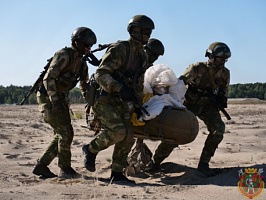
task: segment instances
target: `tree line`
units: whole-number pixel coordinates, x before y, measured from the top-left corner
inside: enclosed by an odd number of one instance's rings
[[[229,98],[257,98],[261,100],[266,100],[266,83],[248,83],[244,84],[233,84],[229,86],[229,90],[228,95]],[[0,85],[0,104],[13,104],[20,103],[28,92],[30,91],[31,86],[16,86],[12,85],[5,87]],[[80,103],[85,103],[85,102],[82,96],[79,88],[75,87],[70,91],[69,96],[70,102],[71,104]],[[37,104],[36,94],[34,93],[29,96],[29,97],[25,102],[24,104]]]
[[[0,104],[20,104],[20,103],[24,98],[30,90],[32,86],[26,86],[20,87],[22,86],[16,86],[12,85],[5,87],[0,85]],[[85,103],[79,88],[75,87],[69,93],[69,99],[71,104],[80,103]],[[37,104],[37,102],[36,93],[32,93],[29,97],[25,102],[24,104]]]
[[[257,98],[261,100],[266,100],[266,83],[248,83],[246,84],[234,84],[229,86],[228,97],[231,98]]]

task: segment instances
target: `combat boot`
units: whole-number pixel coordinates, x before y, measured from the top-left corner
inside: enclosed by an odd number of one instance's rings
[[[64,178],[76,178],[80,177],[80,173],[79,175],[72,167],[69,167],[65,168],[61,168],[60,172],[59,177]]]
[[[37,160],[37,164],[34,168],[32,172],[34,174],[39,176],[43,176],[45,178],[53,178],[58,176],[56,175],[50,171],[50,170],[46,165],[41,163],[38,161]]]
[[[89,144],[88,145],[84,145],[82,148],[83,153],[84,157],[84,164],[85,168],[91,172],[94,172],[95,170],[95,161],[97,154],[94,154],[92,153],[88,150]]]
[[[208,177],[214,176],[217,174],[212,170],[214,169],[209,168],[209,164],[204,162],[200,161],[198,165],[198,169],[197,167],[198,171],[199,171]]]
[[[122,172],[116,172],[112,171],[111,174],[110,180],[113,182],[124,182],[132,184],[135,184],[135,181],[130,180],[125,176],[124,176]]]

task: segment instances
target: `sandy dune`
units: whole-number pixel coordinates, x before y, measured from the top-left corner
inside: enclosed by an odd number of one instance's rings
[[[226,124],[226,131],[224,138],[209,166],[219,169],[219,174],[214,177],[207,178],[195,169],[197,165],[204,142],[207,136],[206,126],[200,121],[200,131],[195,141],[189,144],[181,145],[173,151],[171,155],[163,162],[161,171],[154,173],[143,173],[128,178],[136,181],[137,185],[128,185],[110,184],[107,180],[110,175],[111,158],[113,147],[99,153],[96,163],[96,172],[92,173],[87,171],[83,166],[83,158],[81,147],[91,141],[94,133],[80,126],[85,124],[84,105],[72,105],[72,110],[77,116],[82,115],[83,119],[72,118],[75,135],[72,147],[72,165],[82,176],[81,178],[71,179],[54,178],[50,179],[41,179],[31,173],[36,161],[50,141],[53,133],[51,128],[43,121],[36,105],[15,106],[0,105],[0,167],[1,171],[0,178],[0,199],[18,199],[22,200],[39,199],[165,199],[214,200],[245,199],[238,189],[239,176],[238,171],[242,169],[251,168],[263,169],[265,172],[260,175],[266,176],[266,146],[265,142],[266,132],[266,104],[249,103],[242,100],[240,104],[230,103],[227,109],[233,120],[228,121],[223,117]],[[145,141],[153,153],[160,141]],[[49,166],[54,173],[60,173],[57,164],[57,158]],[[266,199],[266,191],[265,191],[256,199]]]

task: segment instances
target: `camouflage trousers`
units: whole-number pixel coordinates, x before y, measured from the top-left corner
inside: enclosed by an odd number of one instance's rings
[[[94,106],[93,111],[101,121],[104,128],[104,131],[97,135],[95,139],[91,141],[90,146],[89,144],[89,149],[92,153],[96,154],[114,144],[114,149],[112,157],[112,171],[117,172],[122,172],[124,167],[126,166],[126,160],[127,156],[131,149],[134,143],[133,134],[131,127],[130,111],[128,106],[126,102],[122,102],[116,98],[109,98],[106,96],[101,96],[99,100],[96,101]]]
[[[52,113],[52,107],[47,94],[42,94],[39,92],[37,92],[37,99],[39,106],[39,110],[41,111],[44,121],[49,124],[53,128],[54,134],[53,138],[48,146],[42,155],[39,159],[39,162],[48,165],[52,162],[55,157],[58,156],[58,166],[61,168],[66,168],[71,166],[71,151],[70,149],[74,134],[72,126],[68,107],[65,95],[60,96],[58,101],[63,105],[63,109],[61,114],[56,114]]]
[[[166,143],[162,141],[159,146],[158,146],[152,159],[155,165],[159,165],[164,159],[168,157],[175,147],[177,147],[177,145],[176,144],[172,144]]]
[[[194,113],[197,117],[203,121],[207,127],[209,134],[205,142],[204,147],[201,154],[200,161],[207,163],[210,161],[211,157],[213,157],[215,152],[218,147],[218,146],[223,139],[223,135],[225,131],[225,125],[221,118],[219,111],[214,105],[209,104],[205,106],[191,105],[186,105],[188,110],[189,110]]]
[[[225,132],[225,125],[221,118],[221,116],[217,108],[212,105],[204,106],[190,105],[186,105],[188,110],[192,112],[202,120],[206,125],[209,132],[209,134],[205,142],[205,144],[201,154],[200,161],[207,163],[209,163],[211,157],[215,155],[214,154],[220,142],[222,141],[224,132]],[[173,150],[176,146],[177,145],[170,144],[163,142],[157,148],[153,157],[153,160],[155,164],[159,164],[167,157],[168,157]]]

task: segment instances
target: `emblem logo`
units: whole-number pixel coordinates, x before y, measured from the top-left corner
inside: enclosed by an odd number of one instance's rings
[[[258,170],[253,168],[249,168],[244,170],[246,171],[244,173],[242,169],[240,170],[239,171],[239,176],[240,180],[238,183],[238,188],[241,194],[243,194],[245,198],[249,199],[253,199],[256,198],[263,192],[264,188],[264,183],[262,180],[263,176],[261,174],[263,173],[263,169],[259,169],[259,171],[256,171]]]

